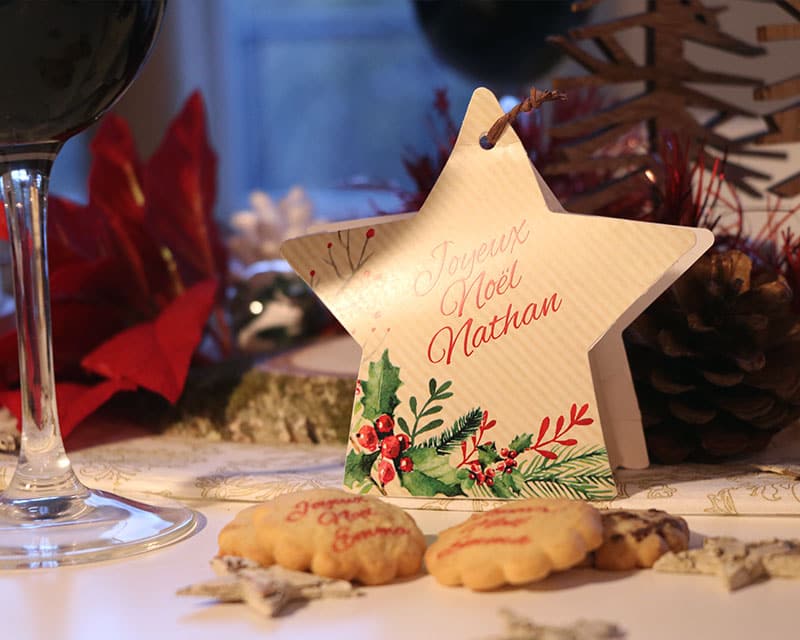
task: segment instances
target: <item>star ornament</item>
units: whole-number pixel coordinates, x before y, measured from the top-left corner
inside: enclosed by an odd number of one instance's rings
[[[566,213],[530,162],[516,134],[508,127],[492,150],[481,148],[480,137],[503,112],[491,91],[479,88],[473,95],[453,151],[431,194],[418,212],[349,223],[284,243],[283,254],[363,348],[345,474],[346,488],[405,498],[461,498],[466,509],[477,499],[504,499],[537,496],[607,499],[616,495],[612,471],[615,466],[641,468],[648,464],[641,422],[621,337],[622,330],[713,244],[711,231]]]

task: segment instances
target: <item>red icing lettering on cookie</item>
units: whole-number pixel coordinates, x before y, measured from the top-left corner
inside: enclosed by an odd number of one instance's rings
[[[517,537],[499,536],[474,538],[465,540],[457,540],[437,554],[437,558],[441,559],[462,549],[478,545],[482,546],[497,545],[503,545],[518,546],[530,543],[530,538],[526,535]]]
[[[502,509],[502,512],[494,513],[490,512],[482,517],[502,516],[506,516],[511,514],[530,513],[545,513],[554,512],[558,510],[546,505],[541,505],[537,506],[516,506],[506,507]]]
[[[335,533],[332,548],[333,552],[342,552],[348,550],[356,544],[377,537],[406,536],[410,535],[410,529],[401,526],[391,527],[385,527],[377,526],[372,528],[359,530],[354,532],[345,527],[339,528]]]
[[[468,524],[463,528],[465,533],[471,531],[478,529],[488,529],[506,527],[516,528],[528,522],[530,520],[524,517],[518,518],[508,518],[504,515],[497,517],[485,517],[477,519],[474,523]]]
[[[324,500],[311,502],[304,500],[297,502],[284,520],[290,522],[295,522],[304,518],[310,511],[319,509],[330,510],[339,505],[348,505],[356,503],[363,503],[365,498],[360,496],[344,498],[335,498]]]
[[[372,511],[370,507],[366,507],[358,511],[353,511],[346,509],[339,511],[325,511],[318,516],[317,523],[323,526],[334,525],[338,525],[343,522],[348,523],[353,522],[360,519],[364,519],[372,515]]]

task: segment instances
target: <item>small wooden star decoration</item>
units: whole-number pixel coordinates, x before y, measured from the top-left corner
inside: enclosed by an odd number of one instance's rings
[[[363,348],[345,474],[346,488],[405,498],[462,498],[467,509],[478,499],[504,499],[537,496],[607,499],[616,495],[612,466],[647,466],[640,418],[620,334],[624,328],[708,248],[713,240],[710,231],[565,213],[533,166],[517,136],[509,126],[492,149],[482,149],[480,138],[503,112],[490,90],[478,89],[473,95],[453,151],[432,192],[419,212],[364,220],[286,242],[282,253]]]

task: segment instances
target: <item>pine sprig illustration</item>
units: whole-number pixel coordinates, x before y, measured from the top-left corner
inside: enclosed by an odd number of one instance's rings
[[[610,499],[614,495],[614,485],[610,478],[595,478],[590,481],[570,484],[560,479],[551,481],[539,481],[529,484],[521,491],[520,496],[525,498],[536,497],[551,498],[555,499],[596,500]]]
[[[524,486],[519,487],[521,495],[528,497],[566,498],[591,500],[609,498],[615,494],[615,486],[607,465],[607,451],[601,447],[589,447],[561,452],[557,460],[540,457],[534,458],[520,466],[519,471]]]
[[[539,458],[534,457],[520,467],[520,472],[529,475],[545,476],[555,474],[562,476],[571,476],[589,473],[599,473],[606,469],[607,451],[601,447],[580,447],[568,450],[566,446],[557,459]]]
[[[432,437],[427,440],[420,446],[423,448],[435,448],[438,455],[445,455],[451,453],[457,446],[475,433],[481,425],[483,417],[483,411],[477,406],[464,415],[457,418],[451,427]]]

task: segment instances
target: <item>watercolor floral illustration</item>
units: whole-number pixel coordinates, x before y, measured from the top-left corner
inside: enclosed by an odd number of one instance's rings
[[[432,377],[423,395],[411,395],[405,404],[396,395],[401,385],[400,368],[392,364],[386,349],[377,361],[370,362],[367,379],[358,381],[356,422],[350,439],[351,447],[346,460],[345,485],[354,491],[388,493],[387,486],[401,486],[410,496],[431,497],[436,496],[510,499],[532,497],[555,497],[581,499],[603,499],[615,495],[613,478],[608,466],[606,449],[599,446],[581,446],[577,436],[582,428],[593,424],[589,403],[573,403],[563,415],[542,417],[531,424],[535,428],[517,434],[506,443],[493,441],[493,430],[498,426],[489,411],[478,406],[469,407],[448,426],[441,416],[447,401],[454,397],[452,381],[439,382]]]

